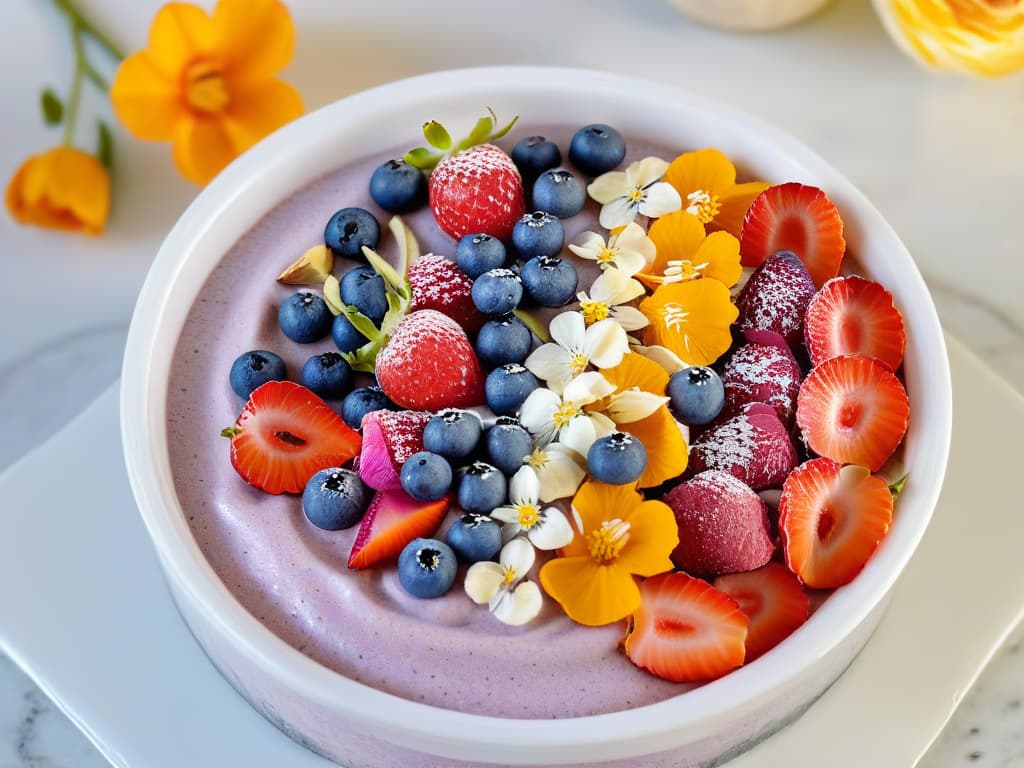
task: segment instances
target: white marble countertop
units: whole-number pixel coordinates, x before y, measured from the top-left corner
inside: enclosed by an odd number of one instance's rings
[[[736,105],[790,130],[838,167],[871,198],[908,244],[931,288],[943,323],[1019,390],[1024,391],[1024,275],[1018,232],[1024,179],[1024,76],[992,82],[932,75],[906,60],[889,41],[865,0],[837,0],[812,20],[776,34],[735,36],[689,25],[661,0],[526,0],[490,9],[490,22],[468,1],[435,0],[429,14],[399,0],[368,3],[292,0],[299,45],[288,78],[300,88],[310,109],[371,85],[424,71],[484,64],[548,64],[606,69],[678,84]],[[114,212],[106,236],[93,240],[21,228],[0,215],[3,262],[16,279],[0,281],[0,425],[0,471],[58,429],[116,378],[135,295],[162,237],[197,191],[175,175],[166,145],[148,145],[117,135]],[[61,88],[70,75],[71,53],[62,21],[49,2],[5,0],[0,36],[0,67],[7,74],[0,85],[7,114],[0,149],[0,173],[5,181],[24,157],[58,142],[43,129],[35,107],[42,85]],[[922,766],[929,768],[1024,765],[1024,656],[1020,629],[973,690]],[[0,768],[106,765],[77,731],[9,661],[0,657]],[[126,48],[141,46],[158,0],[81,2]],[[94,99],[86,110],[109,118],[106,106]]]

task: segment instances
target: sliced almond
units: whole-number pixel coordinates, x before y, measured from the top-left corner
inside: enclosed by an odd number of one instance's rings
[[[333,267],[333,253],[325,245],[321,244],[308,249],[304,254],[287,268],[278,276],[277,281],[285,284],[302,285],[322,285],[330,274]]]

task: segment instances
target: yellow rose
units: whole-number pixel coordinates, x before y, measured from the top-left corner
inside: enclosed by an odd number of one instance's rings
[[[74,148],[61,146],[28,158],[14,174],[6,188],[5,205],[17,222],[48,228],[97,235],[102,233],[109,213],[110,197],[110,183],[107,171],[95,157]]]
[[[908,53],[937,68],[952,69],[989,76],[998,76],[1024,68],[1024,0],[876,0],[875,4],[890,33]]]

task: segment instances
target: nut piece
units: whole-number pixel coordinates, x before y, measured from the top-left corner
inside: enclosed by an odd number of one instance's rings
[[[285,284],[302,285],[322,285],[330,274],[333,267],[333,254],[325,245],[321,244],[308,249],[302,256],[288,267],[278,276],[277,281]]]

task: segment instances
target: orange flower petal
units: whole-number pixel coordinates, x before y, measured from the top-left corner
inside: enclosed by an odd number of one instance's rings
[[[646,501],[635,507],[630,513],[628,520],[630,524],[630,538],[614,565],[637,575],[646,577],[672,570],[674,566],[670,556],[678,543],[678,526],[674,513],[667,505],[659,501]]]
[[[221,122],[213,118],[196,118],[180,121],[175,129],[173,153],[176,165],[183,176],[194,183],[204,185],[218,173],[238,154],[228,133]]]
[[[686,469],[688,462],[688,447],[678,426],[667,407],[663,406],[645,419],[618,426],[621,430],[634,436],[643,444],[647,452],[647,465],[638,482],[640,488],[655,487],[681,474]]]
[[[729,289],[716,280],[698,279],[687,282],[668,284],[658,287],[654,294],[640,303],[639,308],[648,318],[651,324],[644,330],[645,345],[660,345],[668,348],[689,365],[711,365],[728,349],[732,341],[729,326],[738,318],[738,310],[731,302]]]
[[[669,260],[687,260],[694,261],[694,257],[705,238],[705,228],[698,218],[684,211],[678,211],[656,219],[651,225],[647,236],[655,243],[656,253],[654,261],[644,269],[642,273],[635,275],[639,280],[649,287],[653,288],[662,283]]]
[[[635,387],[643,391],[659,395],[664,395],[667,388],[669,377],[665,369],[650,359],[635,353],[626,353],[619,365],[603,370],[601,375],[621,392]]]
[[[11,179],[5,192],[5,203],[12,216],[20,223],[96,235],[102,233],[109,212],[110,190],[109,177],[105,168],[92,156],[71,147],[59,147],[27,159]]]
[[[218,52],[222,57],[225,77],[238,85],[255,84],[268,79],[287,66],[293,56],[295,44],[295,29],[287,7],[277,0],[219,0],[213,14],[213,25],[216,30]]]
[[[173,137],[175,126],[179,118],[187,114],[178,85],[169,81],[154,64],[148,52],[144,51],[129,56],[121,63],[111,86],[110,97],[116,116],[129,132],[138,138],[151,141],[168,141]]]
[[[588,481],[583,484],[573,498],[572,507],[582,520],[584,533],[588,533],[601,526],[603,522],[617,517],[621,518],[643,501],[642,495],[631,485],[610,485],[594,481]],[[577,535],[572,544],[576,545],[583,537]],[[587,549],[584,541],[582,551],[586,553]],[[565,548],[566,554],[576,554]]]
[[[712,227],[723,230],[738,238],[741,232],[743,219],[754,198],[770,185],[766,182],[755,181],[736,185],[728,192],[720,196],[719,201],[720,207],[711,224]]]
[[[665,174],[664,180],[676,188],[683,200],[683,206],[685,209],[687,195],[698,190],[720,196],[731,189],[735,182],[735,167],[720,150],[708,148],[699,151],[683,153],[673,160]]]
[[[546,562],[540,570],[539,579],[546,592],[560,604],[570,618],[579,623],[590,626],[605,625],[625,618],[637,610],[641,601],[641,595],[635,579],[627,570],[613,566],[600,566],[588,557],[559,557]]]
[[[150,28],[146,53],[153,67],[162,74],[170,85],[179,82],[184,69],[197,58],[209,56],[215,45],[214,27],[209,16],[199,7],[188,3],[172,2],[161,7],[154,18]]]
[[[699,271],[704,278],[717,280],[728,288],[736,284],[742,273],[739,239],[727,232],[712,232],[701,245],[694,256],[694,262],[699,265],[708,265]]]
[[[232,91],[230,104],[222,117],[224,127],[237,153],[241,153],[273,131],[302,115],[303,105],[301,97],[294,87],[278,79],[272,79],[239,91]]]

